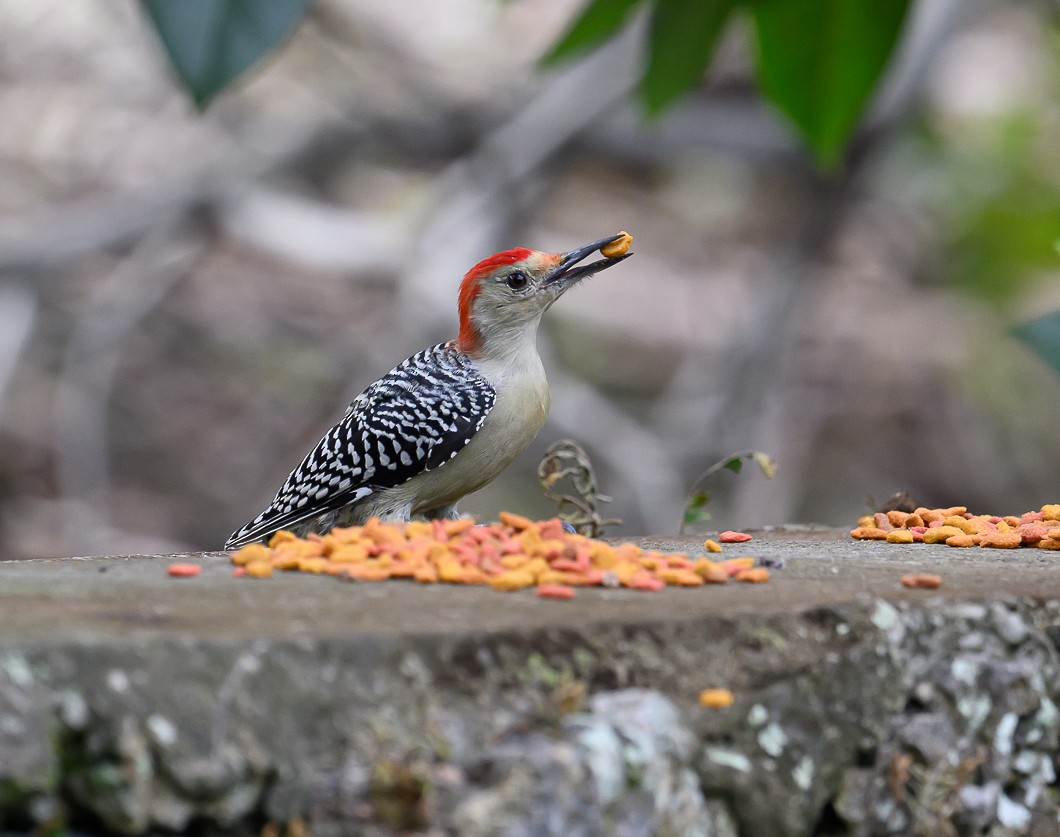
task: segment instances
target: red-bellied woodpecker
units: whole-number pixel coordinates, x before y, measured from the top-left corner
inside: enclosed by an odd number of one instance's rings
[[[229,538],[224,548],[233,549],[264,538],[281,529],[323,532],[335,525],[356,525],[372,517],[390,520],[455,517],[456,501],[492,481],[528,446],[544,423],[550,407],[550,393],[535,342],[541,316],[563,293],[584,278],[627,259],[630,253],[581,265],[582,260],[621,236],[612,236],[559,255],[519,248],[497,253],[474,266],[464,277],[459,290],[459,337],[416,353],[363,391],[348,408],[345,415],[291,473],[267,509]]]

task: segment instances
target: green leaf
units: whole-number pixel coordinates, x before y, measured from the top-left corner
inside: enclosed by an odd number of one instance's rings
[[[169,0],[144,0],[144,6],[183,84],[198,107],[202,108],[232,81],[288,36],[304,15],[312,0]]]
[[[585,50],[595,47],[612,35],[624,24],[633,10],[642,0],[589,0],[581,14],[564,34],[541,60],[542,64],[549,65],[557,63]]]
[[[1012,334],[1025,343],[1060,375],[1060,309],[1019,325],[1012,329]]]
[[[711,515],[705,508],[710,498],[706,492],[696,491],[691,494],[686,505],[682,529],[687,526],[706,520],[710,519]]]
[[[822,165],[829,166],[836,164],[896,44],[908,11],[910,0],[766,0],[752,6],[758,40],[758,79],[763,92],[792,120]]]
[[[683,94],[700,84],[711,58],[719,35],[732,10],[738,5],[738,0],[656,0],[651,22],[648,46],[649,52],[646,70],[641,82],[641,95],[647,112],[652,115],[658,114]]]
[[[735,456],[724,463],[723,468],[730,470],[734,473],[738,473],[742,470],[743,464],[743,456]]]

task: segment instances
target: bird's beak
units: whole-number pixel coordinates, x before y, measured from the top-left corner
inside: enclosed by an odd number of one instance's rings
[[[578,266],[579,262],[608,244],[620,238],[619,233],[572,250],[562,255],[558,263],[544,278],[543,285],[548,286],[560,285],[564,288],[569,287],[581,279],[617,264],[634,254],[630,252],[613,258],[604,258],[585,265]]]

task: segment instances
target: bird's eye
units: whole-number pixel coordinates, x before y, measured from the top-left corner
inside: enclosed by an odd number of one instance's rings
[[[513,290],[522,290],[528,285],[528,279],[524,273],[520,272],[513,272],[506,277],[506,285]]]

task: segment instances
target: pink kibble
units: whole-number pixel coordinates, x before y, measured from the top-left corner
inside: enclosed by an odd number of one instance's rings
[[[752,536],[746,533],[733,531],[725,531],[720,534],[717,539],[721,543],[744,543],[752,540]]]

